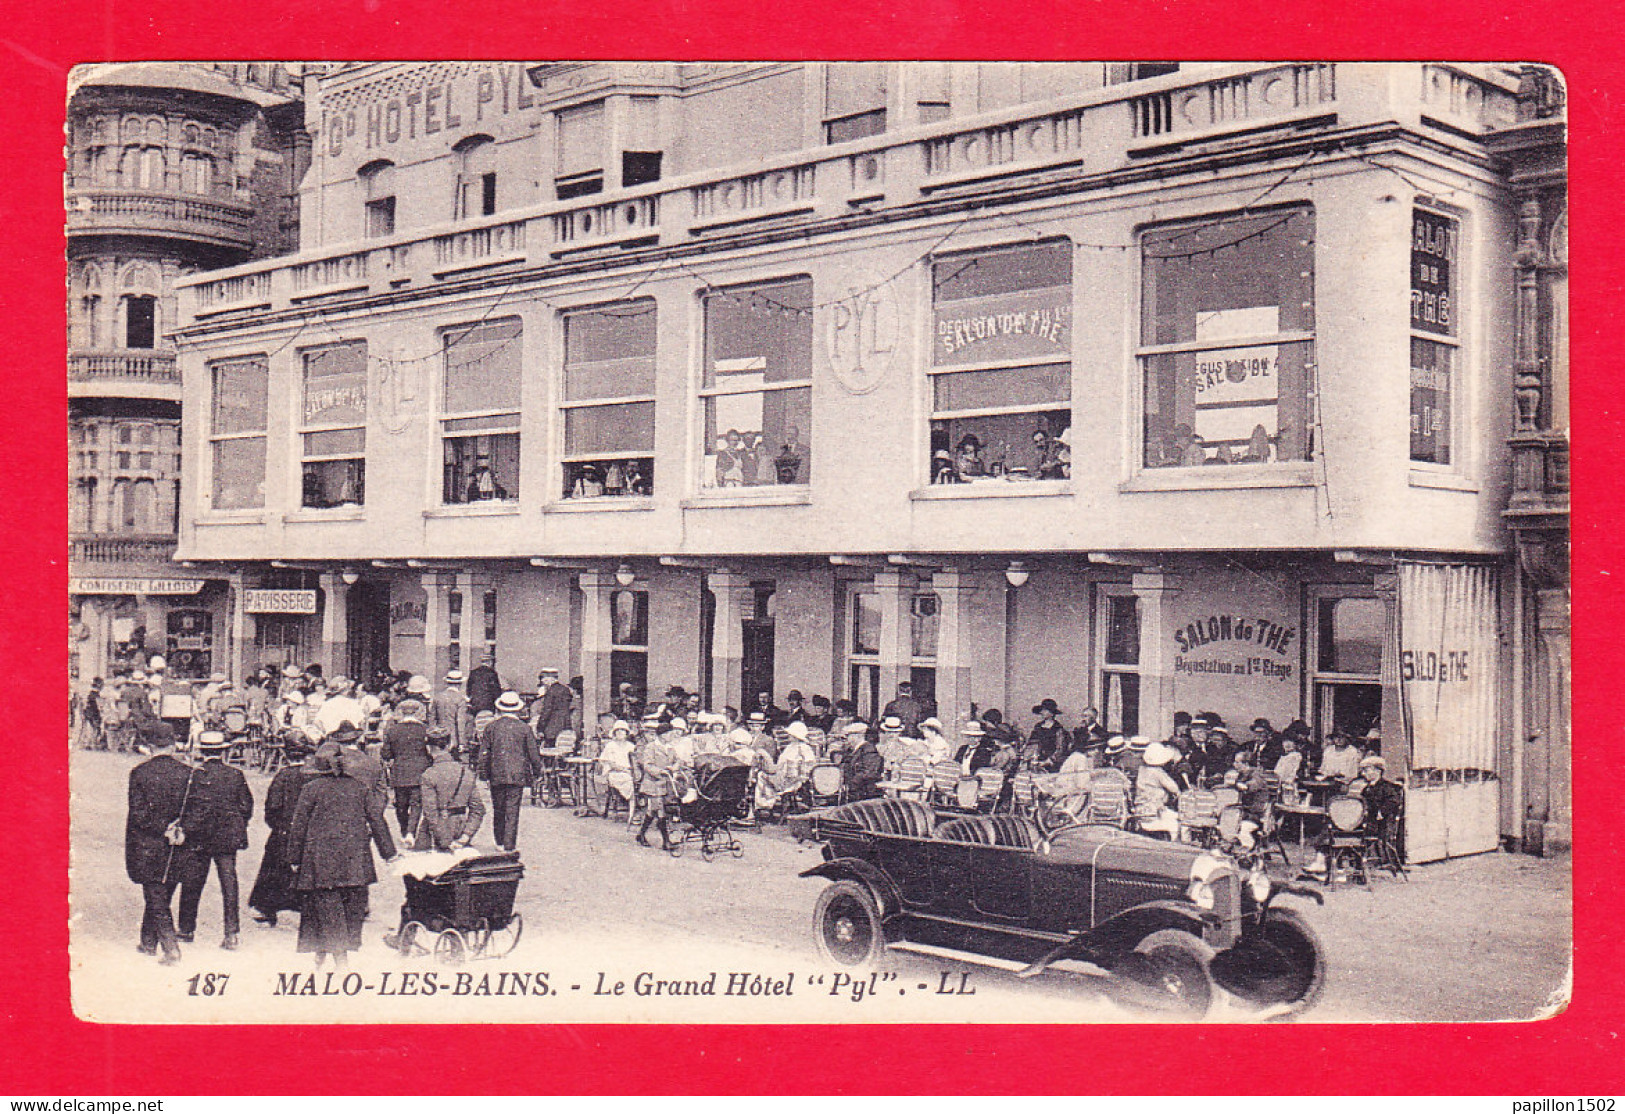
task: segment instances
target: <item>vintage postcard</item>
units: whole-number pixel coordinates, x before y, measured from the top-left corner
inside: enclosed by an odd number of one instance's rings
[[[1525,1021],[1558,1015],[1571,999],[1567,90],[1555,68],[1515,62],[439,62],[90,63],[73,70],[66,99],[72,1010],[90,1023]]]

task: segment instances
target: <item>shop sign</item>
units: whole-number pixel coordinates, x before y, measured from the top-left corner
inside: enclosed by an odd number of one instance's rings
[[[328,156],[339,156],[347,149],[355,153],[386,149],[403,139],[414,140],[444,131],[455,134],[468,120],[472,125],[534,107],[536,97],[523,64],[502,64],[404,90],[394,76],[350,91],[347,100],[334,100],[345,108],[323,114],[321,132]]]
[[[312,589],[245,589],[243,595],[243,610],[248,613],[263,614],[315,614],[317,610],[316,590]]]
[[[936,310],[934,363],[939,366],[1015,358],[1054,360],[1070,357],[1071,287],[1051,287],[959,300],[940,304]]]
[[[1298,640],[1297,627],[1277,623],[1262,617],[1216,614],[1197,619],[1176,630],[1172,636],[1179,650],[1174,657],[1174,673],[1255,677],[1283,681],[1291,678],[1295,671],[1293,663],[1286,659]],[[1197,650],[1207,651],[1197,657]]]
[[[94,578],[69,578],[69,592],[76,594],[147,595],[194,595],[203,589],[205,581],[199,579],[95,578]]]

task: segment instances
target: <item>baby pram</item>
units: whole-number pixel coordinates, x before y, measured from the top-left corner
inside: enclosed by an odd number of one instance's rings
[[[469,958],[486,959],[503,958],[515,948],[522,932],[522,915],[513,910],[518,884],[525,872],[516,850],[464,859],[438,875],[422,878],[403,875],[406,892],[399,931],[385,940],[404,956],[433,954],[438,962],[457,964]]]
[[[679,856],[690,842],[698,843],[702,857],[708,861],[717,851],[727,851],[742,858],[744,851],[729,826],[731,820],[737,817],[749,793],[750,765],[727,755],[701,755],[695,759],[692,785],[686,788],[680,787],[678,819],[685,827],[670,850],[673,856]]]

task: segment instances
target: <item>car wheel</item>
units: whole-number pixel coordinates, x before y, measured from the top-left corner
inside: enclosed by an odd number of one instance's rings
[[[1134,951],[1112,970],[1119,1000],[1129,1007],[1194,1019],[1203,1016],[1211,1005],[1214,986],[1208,967],[1215,953],[1205,942],[1190,933],[1175,929],[1166,929],[1149,934],[1137,944]]]
[[[1293,910],[1271,909],[1257,931],[1214,961],[1211,969],[1217,982],[1237,997],[1261,1005],[1285,1006],[1284,1018],[1310,1009],[1324,992],[1327,974],[1323,948],[1317,934],[1302,916]]]
[[[820,894],[814,916],[815,939],[820,955],[826,960],[844,966],[875,965],[885,953],[885,947],[878,906],[867,888],[852,881],[842,880],[833,883]]]

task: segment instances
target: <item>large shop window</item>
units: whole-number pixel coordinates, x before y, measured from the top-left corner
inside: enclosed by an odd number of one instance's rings
[[[651,496],[654,464],[656,307],[652,298],[567,314],[565,318],[565,357],[562,413],[564,432],[563,499]]]
[[[1444,466],[1452,464],[1453,389],[1459,364],[1458,316],[1459,304],[1459,221],[1418,208],[1413,211],[1413,233],[1411,250],[1410,365],[1410,460]]]
[[[212,389],[210,438],[212,483],[211,506],[215,511],[263,508],[265,495],[268,363],[263,355],[216,362],[209,365]]]
[[[511,319],[445,329],[441,333],[444,360],[441,428],[443,452],[443,502],[447,504],[511,501],[519,498],[521,384],[523,363],[521,322]]]
[[[1382,655],[1386,629],[1386,608],[1382,600],[1370,594],[1353,594],[1355,590],[1326,589],[1312,591],[1310,601],[1314,619],[1312,652],[1314,716],[1317,735],[1322,738],[1338,728],[1359,739],[1380,722]]]
[[[836,144],[884,133],[886,129],[888,64],[877,62],[833,63],[826,66],[824,125],[826,144]]]
[[[885,704],[880,698],[880,650],[882,615],[879,595],[872,589],[852,590],[849,595],[848,630],[848,695],[857,706],[859,719],[872,724]]]
[[[622,589],[612,592],[610,598],[611,640],[611,692],[619,694],[622,684],[629,685],[632,692],[642,696],[648,693],[649,592],[641,590]]]
[[[932,404],[930,438],[932,483],[997,483],[1070,479],[1072,256],[1071,242],[1062,241],[1002,248],[940,259],[933,264],[934,343],[931,376]]]
[[[329,508],[364,503],[367,350],[365,342],[347,342],[302,352],[303,386],[301,425],[302,457],[302,506],[306,508]]]
[[[812,280],[798,279],[785,282],[713,292],[705,298],[705,361],[701,393],[704,413],[702,487],[719,488],[808,484],[811,476],[810,437],[812,361]]]
[[[1143,313],[1140,358],[1144,374],[1144,463],[1147,468],[1303,461],[1311,457],[1314,308],[1314,214],[1307,206],[1224,218],[1147,230],[1143,237]]]
[[[1138,734],[1140,727],[1140,615],[1139,600],[1129,585],[1100,585],[1097,593],[1096,669],[1098,680],[1097,698],[1103,722],[1109,730],[1127,735]]]

